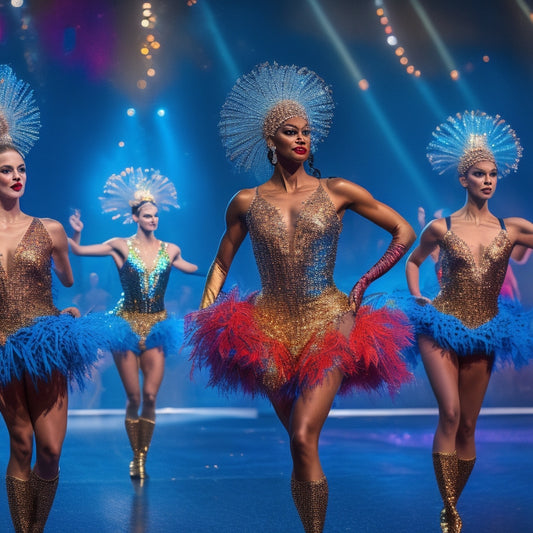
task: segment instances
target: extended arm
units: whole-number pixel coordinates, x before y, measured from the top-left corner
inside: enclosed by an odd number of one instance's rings
[[[201,309],[209,306],[215,301],[224,284],[228,272],[235,255],[247,233],[247,228],[245,222],[245,214],[250,204],[252,196],[250,190],[243,190],[236,194],[229,204],[226,213],[226,229],[221,241],[215,258],[209,270],[200,305]]]
[[[120,268],[128,254],[127,247],[123,239],[117,238],[113,238],[100,244],[88,245],[80,245],[81,233],[84,226],[80,217],[80,213],[77,209],[74,214],[69,217],[70,224],[74,231],[72,238],[67,239],[71,250],[75,255],[82,256],[91,256],[95,257],[106,256],[112,256],[117,266]]]
[[[172,266],[185,273],[190,274],[197,272],[198,266],[183,259],[180,248],[175,245],[171,245],[173,248],[173,257]]]

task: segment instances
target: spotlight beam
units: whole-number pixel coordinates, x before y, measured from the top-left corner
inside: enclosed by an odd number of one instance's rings
[[[234,80],[239,77],[239,70],[226,42],[219,28],[219,26],[207,1],[203,1],[199,4],[205,15],[206,22],[216,46],[217,49],[228,71],[230,79]]]
[[[365,102],[367,106],[380,128],[392,151],[396,156],[404,169],[407,176],[412,181],[425,202],[431,205],[438,205],[436,199],[428,186],[426,181],[415,165],[411,158],[407,155],[409,152],[402,142],[399,136],[395,133],[391,123],[383,112],[381,107],[373,96],[369,91],[362,91]],[[333,46],[336,50],[349,73],[357,84],[363,80],[363,77],[360,70],[323,10],[317,0],[307,0],[313,11],[318,21],[329,38]]]
[[[532,11],[528,5],[524,0],[516,0],[516,4],[517,3],[519,7],[530,22],[533,22],[533,15]]]
[[[317,19],[345,65],[348,71],[358,85],[363,78],[362,73],[343,42],[342,41],[317,0],[308,0],[308,1]]]
[[[419,0],[409,0],[426,30],[449,73],[458,70],[456,65],[451,55],[446,46],[422,5],[420,4]],[[467,83],[463,80],[457,80],[457,86],[465,99],[469,108],[479,108],[479,102],[470,89]]]

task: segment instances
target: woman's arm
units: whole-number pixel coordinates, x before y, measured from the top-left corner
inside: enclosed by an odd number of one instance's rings
[[[392,236],[392,240],[387,250],[377,263],[367,272],[360,279],[353,288],[350,294],[350,303],[352,310],[356,311],[361,303],[366,288],[376,279],[383,275],[396,264],[411,246],[416,238],[416,234],[408,222],[392,208],[376,200],[366,189],[346,180],[336,178],[327,182],[329,190],[333,193],[333,198],[339,212],[348,209],[357,213],[389,232]]]
[[[510,238],[514,245],[512,257],[517,259],[519,261],[529,257],[529,253],[527,253],[527,249],[533,249],[533,223],[525,219],[517,217],[505,219],[505,224]]]
[[[52,251],[53,269],[61,283],[67,287],[71,287],[74,282],[73,274],[68,255],[68,243],[66,233],[62,225],[57,221],[50,219],[41,219],[46,229],[52,240]]]
[[[79,210],[76,210],[74,214],[69,217],[69,223],[74,231],[72,238],[67,239],[71,250],[75,255],[82,256],[91,256],[95,257],[106,256],[112,256],[119,269],[128,254],[127,247],[123,239],[119,238],[112,238],[100,244],[88,245],[80,245],[81,233],[84,227]]]
[[[209,270],[200,305],[200,309],[207,307],[214,302],[223,286],[233,259],[247,233],[247,229],[245,221],[245,216],[253,198],[253,189],[247,189],[241,191],[234,196],[230,202],[226,211],[226,228],[221,240],[219,246],[216,256]]]
[[[198,270],[198,266],[183,259],[180,248],[174,244],[168,244],[171,248],[172,266],[185,273],[191,274],[196,272]]]
[[[411,294],[416,297],[422,297],[420,290],[419,277],[419,272],[420,266],[425,259],[433,253],[436,248],[438,248],[438,244],[445,230],[445,222],[441,219],[435,220],[428,224],[421,234],[419,244],[408,257],[406,265],[406,275],[408,287]]]

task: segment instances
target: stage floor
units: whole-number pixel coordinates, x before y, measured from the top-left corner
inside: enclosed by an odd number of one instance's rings
[[[142,486],[128,478],[130,452],[121,414],[74,412],[69,416],[69,428],[62,455],[60,483],[46,532],[208,533],[284,533],[303,531],[291,499],[289,481],[291,466],[287,436],[275,417],[269,413],[260,414],[254,409],[160,411],[147,464],[150,479]],[[325,532],[439,533],[438,518],[441,506],[431,462],[431,442],[436,419],[434,414],[415,416],[381,416],[340,410],[334,412],[325,425],[321,442],[322,463],[329,480],[330,496]],[[478,462],[459,503],[465,533],[527,533],[533,531],[533,415],[529,414],[481,415],[478,425]],[[0,531],[12,531],[4,489],[0,498]],[[5,471],[8,450],[6,429],[3,423],[0,428],[0,468]]]

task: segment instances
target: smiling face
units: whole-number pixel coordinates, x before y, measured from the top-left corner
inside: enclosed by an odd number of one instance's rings
[[[154,231],[157,229],[159,220],[158,209],[154,204],[149,202],[142,205],[132,217],[135,223],[137,223],[141,229],[147,232]]]
[[[278,128],[273,136],[269,138],[268,145],[275,146],[278,160],[282,162],[302,163],[308,159],[310,151],[311,137],[311,132],[307,120],[301,117],[294,117],[287,120]]]
[[[486,200],[490,199],[493,195],[496,189],[498,176],[497,168],[493,161],[486,160],[482,160],[477,162],[468,169],[465,174],[459,177],[461,183],[471,197],[475,199]]]
[[[0,195],[5,198],[14,199],[20,198],[24,193],[26,181],[26,168],[24,160],[19,152],[13,149],[7,149],[0,152]]]

